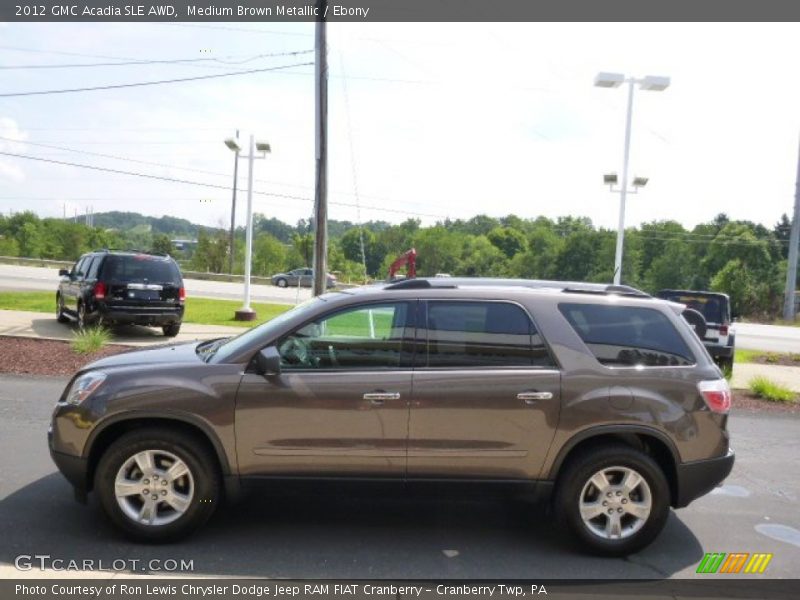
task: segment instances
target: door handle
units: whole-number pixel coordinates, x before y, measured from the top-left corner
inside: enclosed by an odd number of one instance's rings
[[[517,394],[517,399],[523,400],[528,404],[533,404],[537,401],[542,400],[549,400],[553,398],[553,394],[550,392],[522,392]]]
[[[377,405],[382,405],[385,401],[390,400],[399,400],[401,396],[400,393],[392,392],[374,392],[370,393],[366,393],[362,396],[364,400],[369,400],[372,404]]]

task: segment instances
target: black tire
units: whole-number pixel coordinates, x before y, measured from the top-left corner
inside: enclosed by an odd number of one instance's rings
[[[569,529],[580,548],[590,553],[606,556],[624,556],[637,552],[651,543],[663,529],[669,514],[670,502],[670,488],[663,472],[656,462],[648,455],[631,447],[622,445],[605,445],[592,447],[569,459],[558,478],[554,507],[559,520]],[[604,469],[613,472],[616,467],[630,469],[643,478],[649,488],[651,505],[649,514],[639,529],[623,537],[609,539],[591,530],[581,517],[580,503],[586,487],[591,492],[594,488],[588,484],[595,474]],[[604,513],[595,518],[599,521],[608,519]],[[605,496],[598,494],[598,501],[604,501]],[[616,499],[616,504],[626,499],[623,493],[622,499]],[[621,518],[634,519],[626,514]],[[610,502],[615,502],[613,495]]]
[[[76,321],[78,329],[82,331],[86,328],[87,324],[86,319],[86,315],[85,306],[83,302],[79,302],[77,306],[77,319]]]
[[[56,317],[58,322],[63,324],[69,322],[69,318],[65,314],[64,310],[63,299],[59,293],[56,300]]]
[[[102,455],[97,467],[94,480],[94,489],[107,516],[125,535],[136,541],[152,543],[162,543],[178,540],[191,534],[203,525],[211,516],[221,498],[220,489],[220,477],[216,460],[206,446],[191,435],[168,428],[153,427],[130,432],[117,439]],[[169,453],[179,458],[188,468],[193,484],[193,493],[187,509],[174,521],[164,524],[146,524],[135,521],[124,512],[115,494],[115,481],[117,474],[126,462],[138,453],[150,450]],[[160,511],[169,511],[169,506],[162,502]]]
[[[706,320],[702,313],[694,309],[688,308],[683,311],[682,315],[684,318],[692,327],[700,340],[704,340],[707,330],[707,325]]]
[[[280,278],[276,280],[276,286],[283,288],[284,288],[288,287],[288,283],[287,279],[283,278]]]
[[[173,337],[177,336],[180,331],[181,323],[170,323],[172,324],[162,326],[162,330],[165,337]]]

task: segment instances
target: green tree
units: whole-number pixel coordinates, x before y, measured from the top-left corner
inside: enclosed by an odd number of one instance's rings
[[[154,235],[151,249],[155,253],[170,254],[174,254],[175,249],[168,235],[161,233]]]
[[[301,256],[304,264],[300,266],[309,267],[312,263],[314,243],[314,235],[311,233],[294,233],[292,236],[292,243],[297,253]]]
[[[285,245],[275,237],[269,234],[262,233],[255,237],[252,256],[253,256],[252,269],[254,274],[267,277],[271,276],[284,270],[287,256],[287,249]]]
[[[525,236],[521,230],[508,227],[496,227],[489,232],[486,236],[490,242],[504,253],[507,258],[511,258],[518,253],[525,251],[527,244]]]
[[[470,277],[503,277],[508,275],[508,261],[506,255],[484,236],[480,236],[467,236],[464,241],[461,259],[458,264],[455,274]]]

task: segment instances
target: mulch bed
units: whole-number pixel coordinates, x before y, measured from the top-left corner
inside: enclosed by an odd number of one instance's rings
[[[765,353],[765,354],[752,357],[749,362],[767,365],[794,366],[800,366],[800,353],[789,354],[779,353]]]
[[[72,375],[84,365],[101,358],[128,351],[132,347],[115,345],[109,345],[92,354],[79,354],[73,351],[69,343],[62,341],[0,336],[0,373],[24,374],[57,376],[62,375]]]
[[[746,391],[740,390],[735,390],[733,394],[732,409],[744,412],[770,412],[795,413],[800,414],[800,401],[796,401],[792,403],[786,402],[775,402],[762,399]]]

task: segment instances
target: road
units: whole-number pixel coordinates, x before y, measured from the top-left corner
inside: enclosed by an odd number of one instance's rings
[[[0,290],[33,291],[50,291],[54,293],[60,280],[57,269],[9,265],[0,265]],[[238,283],[221,282],[192,279],[185,279],[184,284],[189,297],[196,297],[238,300],[243,298],[243,285]],[[310,290],[306,288],[280,288],[270,285],[263,285],[257,284],[250,287],[253,302],[260,302],[286,304],[294,304],[310,297]]]
[[[695,571],[705,552],[773,552],[766,577],[796,577],[800,556],[800,482],[796,458],[800,449],[800,418],[790,415],[775,416],[735,413],[731,419],[732,438],[738,455],[734,471],[723,488],[672,514],[663,533],[650,548],[626,559],[605,559],[578,554],[541,510],[521,503],[477,498],[416,496],[396,492],[348,494],[328,488],[322,493],[291,495],[264,488],[244,499],[234,510],[221,510],[202,531],[187,541],[166,546],[150,546],[127,543],[105,522],[94,499],[87,508],[73,501],[70,487],[50,462],[45,436],[52,405],[67,380],[60,378],[0,376],[0,540],[0,579],[21,576],[13,567],[16,555],[49,554],[52,558],[148,561],[153,558],[194,560],[194,575],[287,578],[435,579],[450,578],[696,578]],[[782,534],[787,541],[773,540],[771,528]]]
[[[786,327],[745,323],[735,323],[737,347],[741,348],[779,352],[800,352],[800,327]],[[0,290],[44,290],[54,292],[57,287],[59,279],[57,269],[4,265],[0,265]],[[226,299],[240,299],[242,295],[242,284],[233,283],[186,279],[184,282],[189,296]],[[252,285],[253,301],[294,304],[309,297],[311,292],[306,288],[301,289],[293,288],[285,289],[264,285]]]

